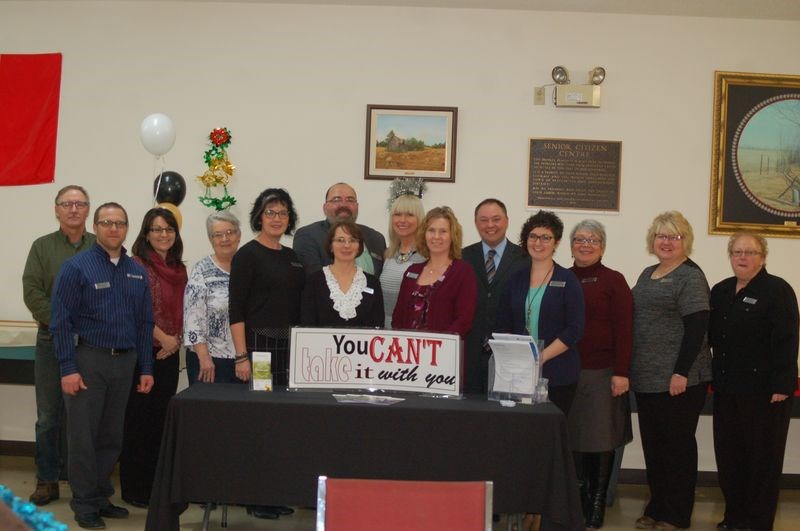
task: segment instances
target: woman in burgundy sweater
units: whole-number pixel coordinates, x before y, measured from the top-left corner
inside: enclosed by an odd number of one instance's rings
[[[475,275],[471,266],[461,259],[462,228],[450,207],[437,207],[430,210],[417,230],[416,245],[418,251],[428,261],[410,266],[403,276],[392,320],[392,329],[414,329],[459,334],[463,339],[472,327],[477,298],[477,287]]]
[[[630,289],[622,274],[606,267],[601,262],[606,243],[606,233],[602,224],[594,220],[583,220],[573,228],[570,238],[574,264],[571,269],[581,282],[586,304],[586,323],[583,337],[579,344],[581,371],[573,405],[568,416],[569,440],[576,454],[576,465],[587,528],[596,529],[603,526],[608,484],[614,458],[614,449],[632,441],[632,436],[628,396],[629,383],[628,378],[632,347],[633,301]]]

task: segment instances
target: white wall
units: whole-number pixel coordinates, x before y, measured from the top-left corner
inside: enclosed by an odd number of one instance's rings
[[[465,224],[465,244],[478,238],[470,219],[474,205],[485,196],[498,196],[509,204],[512,236],[524,220],[529,136],[623,141],[621,213],[597,216],[607,225],[609,240],[605,263],[622,271],[632,284],[643,267],[653,262],[644,249],[644,233],[656,212],[680,208],[696,229],[695,258],[712,284],[730,274],[724,252],[726,237],[707,235],[714,70],[800,74],[800,22],[487,10],[165,2],[69,2],[1,1],[0,6],[0,53],[60,52],[64,54],[56,177],[52,185],[0,188],[0,226],[4,227],[7,255],[3,268],[7,281],[0,290],[0,319],[28,319],[19,280],[32,238],[55,228],[51,207],[56,189],[75,182],[87,186],[95,205],[114,199],[125,204],[135,225],[151,204],[152,159],[139,143],[138,124],[149,113],[166,112],[175,122],[179,136],[166,165],[189,179],[189,195],[183,204],[185,256],[190,264],[209,251],[202,222],[208,211],[193,199],[203,191],[193,178],[203,172],[207,133],[215,126],[228,126],[234,135],[229,154],[238,171],[229,190],[241,201],[234,210],[244,216],[256,194],[266,186],[285,186],[296,200],[302,225],[320,218],[324,189],[337,180],[353,182],[359,193],[362,222],[384,230],[387,182],[363,180],[365,114],[368,103],[457,106],[459,110],[456,184],[430,184],[425,205],[450,204]],[[550,71],[557,63],[569,67],[576,82],[595,64],[608,71],[601,109],[562,109],[532,105],[533,87],[550,81]],[[800,289],[800,270],[792,266],[798,250],[798,240],[770,239],[769,269]],[[586,215],[563,212],[567,228]],[[567,244],[556,255],[562,265],[571,262]],[[0,439],[14,438],[0,426]]]

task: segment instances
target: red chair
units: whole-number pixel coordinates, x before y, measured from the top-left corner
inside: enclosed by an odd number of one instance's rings
[[[318,481],[317,510],[317,531],[429,531],[492,531],[492,511],[493,481],[454,482],[438,481],[407,481],[352,479],[339,479],[320,476]]]

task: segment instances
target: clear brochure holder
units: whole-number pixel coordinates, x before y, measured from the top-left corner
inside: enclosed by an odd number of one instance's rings
[[[540,340],[534,340],[531,336],[495,333],[489,343],[493,353],[489,360],[488,391],[488,399],[501,401],[508,400],[524,403],[538,403],[547,401],[547,379],[540,378],[542,365],[540,351],[544,343]]]

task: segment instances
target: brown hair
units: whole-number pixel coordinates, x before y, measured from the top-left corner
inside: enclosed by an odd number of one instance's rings
[[[365,245],[362,232],[356,223],[349,219],[338,220],[333,223],[325,238],[324,245],[327,256],[331,259],[335,259],[332,248],[333,240],[337,229],[341,228],[353,238],[358,240],[359,245],[357,257],[363,253]]]

